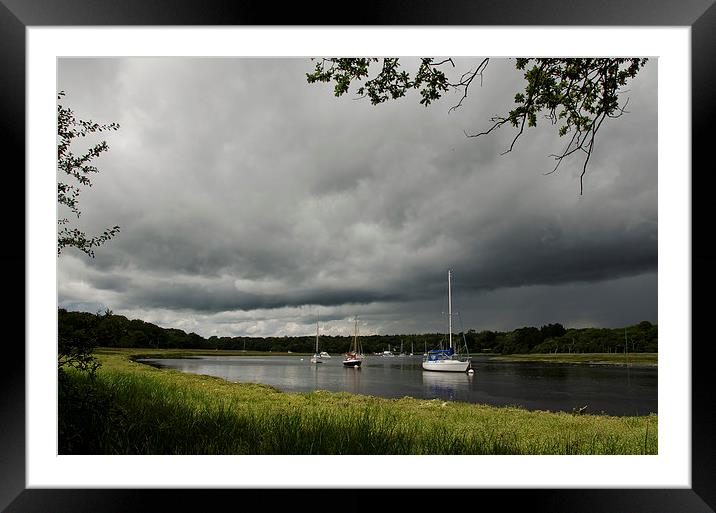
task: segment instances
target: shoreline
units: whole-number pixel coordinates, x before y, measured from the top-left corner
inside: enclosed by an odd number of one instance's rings
[[[469,355],[474,359],[486,361],[506,361],[551,363],[591,365],[631,366],[658,367],[658,353],[632,353],[626,363],[624,356],[611,353],[523,353],[508,354],[488,353],[477,353]],[[277,356],[290,356],[303,357],[310,356],[314,353],[229,350],[184,349],[164,348],[135,348],[99,347],[95,351],[121,354],[138,353],[132,357],[143,358],[187,358],[203,356],[260,356],[264,357]],[[422,356],[422,354],[414,354],[413,359],[417,356]]]
[[[71,389],[92,391],[92,397],[104,408],[85,411],[84,403],[62,402],[58,413],[65,433],[73,433],[73,437],[60,440],[61,454],[523,454],[658,454],[658,415],[636,416],[615,416],[527,410],[522,408],[411,398],[392,399],[341,392],[316,391],[308,393],[282,392],[270,386],[251,383],[234,383],[221,378],[156,368],[137,362],[133,358],[160,354],[167,355],[168,351],[125,349],[106,349],[95,352],[101,364],[94,382],[81,372],[70,372],[68,378]],[[90,426],[85,421],[89,414],[93,420]],[[190,350],[178,351],[186,357]]]
[[[125,348],[101,348],[102,354],[118,356],[133,364],[145,366],[164,372],[185,372],[142,361],[144,359],[190,359],[205,356],[216,356],[216,351],[194,350],[186,349],[179,352],[169,349],[150,350],[148,352]],[[540,360],[538,354],[532,355],[517,354],[513,355],[482,355],[477,364],[493,361],[522,361],[526,363],[545,362],[552,364],[572,365],[592,365],[608,367],[623,367],[623,364],[608,362],[593,363],[589,361],[578,361],[570,362],[550,360]],[[566,410],[533,409],[512,405],[495,405],[487,403],[478,403],[437,399],[427,399],[407,396],[402,398],[418,401],[435,401],[497,409],[510,409],[533,413],[560,414],[574,414]],[[294,353],[268,352],[229,350],[220,355],[227,356],[247,356],[251,357],[286,356],[307,357],[313,353]],[[285,391],[268,384],[233,381],[217,376],[205,375],[212,378],[223,380],[233,385],[257,385],[270,388],[281,394],[294,395],[299,395],[313,392],[303,392]],[[341,394],[383,401],[398,401],[401,399],[365,394],[361,394],[343,391],[316,390],[312,393],[333,394]],[[626,418],[641,418],[659,414],[655,412],[640,415],[615,415],[604,413],[590,413],[583,414],[595,417]],[[656,365],[644,364],[630,364],[630,367],[652,368]]]
[[[628,367],[642,367],[651,368],[658,367],[658,353],[633,353],[626,362],[623,355],[616,355],[612,353],[560,353],[552,354],[511,354],[507,355],[491,354],[484,354],[479,356],[487,358],[487,361],[504,361],[534,363],[565,364],[599,366]]]

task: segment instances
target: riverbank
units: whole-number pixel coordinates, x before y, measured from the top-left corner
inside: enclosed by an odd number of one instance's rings
[[[60,400],[60,453],[131,454],[658,454],[658,415],[639,417],[616,417],[584,414],[580,415],[411,398],[389,399],[333,392],[285,393],[266,385],[234,383],[218,378],[155,368],[135,362],[132,357],[169,357],[169,351],[112,349],[99,349],[96,354],[102,364],[94,382],[77,373],[70,373],[66,393]],[[208,353],[181,350],[182,357],[204,355]]]
[[[545,363],[578,364],[592,365],[641,366],[645,366],[654,367],[658,366],[658,353],[629,353],[628,355],[612,353],[551,353],[547,354],[516,354],[502,355],[492,354],[480,356],[487,356],[489,360],[504,361],[536,362]]]
[[[282,352],[242,350],[191,349],[166,349],[162,348],[158,349],[146,348],[139,349],[109,348],[98,348],[98,354],[111,354],[140,355],[147,358],[188,358],[202,356],[260,356],[264,357],[269,356],[309,356],[314,353],[300,352]]]
[[[478,353],[471,355],[476,359],[483,359],[499,361],[510,361],[592,365],[639,366],[646,366],[653,367],[658,366],[658,353],[631,353],[627,355],[611,353],[569,353],[515,354]],[[159,358],[189,358],[196,356],[308,356],[313,353],[230,350],[172,349],[136,349],[102,348],[101,351],[106,352],[118,351],[124,353],[135,353],[139,351],[144,357]],[[343,355],[333,355],[339,357]]]

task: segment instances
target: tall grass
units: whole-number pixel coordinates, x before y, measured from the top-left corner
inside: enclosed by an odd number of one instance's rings
[[[217,378],[156,369],[129,360],[126,352],[107,352],[98,354],[103,364],[94,381],[79,373],[70,373],[65,389],[72,392],[60,398],[61,453],[110,454],[575,454],[657,454],[657,416],[639,417],[615,417],[546,412],[409,398],[390,399],[322,391],[301,394],[281,392],[266,385],[233,383]],[[90,399],[78,402],[77,396]]]

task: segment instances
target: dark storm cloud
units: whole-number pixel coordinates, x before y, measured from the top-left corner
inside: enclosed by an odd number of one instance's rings
[[[388,305],[404,317],[421,302],[442,300],[446,269],[454,268],[461,290],[476,294],[506,294],[516,299],[522,287],[549,287],[552,298],[578,283],[592,283],[606,301],[628,277],[647,276],[656,283],[657,247],[656,60],[649,63],[630,89],[629,113],[603,126],[585,180],[585,195],[579,196],[580,161],[573,159],[551,175],[553,153],[563,144],[549,124],[525,133],[511,153],[501,155],[515,135],[508,126],[486,137],[467,139],[463,133],[486,129],[490,115],[504,113],[523,81],[510,60],[492,60],[482,87],[475,87],[464,106],[448,115],[448,109],[460,98],[449,97],[426,109],[412,96],[377,106],[348,97],[334,98],[330,86],[306,84],[309,59],[142,59],[60,59],[58,87],[67,91],[66,101],[80,117],[121,124],[120,131],[106,135],[111,149],[96,161],[101,171],[81,198],[83,228],[92,233],[119,223],[122,232],[91,260],[64,254],[58,266],[60,303],[95,303],[171,322],[193,311],[206,317],[205,326],[228,323],[219,313],[324,305],[344,316],[343,306],[361,304],[370,309]],[[590,316],[608,324],[611,314],[594,312]]]
[[[367,290],[344,288],[339,290],[311,289],[291,291],[287,290],[281,293],[245,293],[233,288],[214,283],[197,285],[172,283],[157,287],[145,288],[140,285],[127,295],[123,307],[129,307],[134,304],[142,304],[150,308],[164,308],[205,312],[219,312],[237,310],[269,309],[310,304],[319,305],[339,305],[349,303],[370,303],[376,301],[404,300],[405,298],[395,294]]]

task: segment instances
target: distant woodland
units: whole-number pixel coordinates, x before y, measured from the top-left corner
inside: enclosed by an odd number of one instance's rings
[[[174,328],[163,328],[151,323],[114,314],[109,311],[95,314],[58,309],[58,336],[60,341],[82,341],[93,346],[135,348],[231,349],[235,350],[312,353],[315,346],[315,335],[296,337],[206,337]],[[658,352],[658,326],[645,320],[635,325],[618,328],[565,328],[559,323],[535,327],[522,327],[508,332],[470,330],[453,334],[453,343],[467,346],[469,353],[496,353],[501,354],[536,353],[616,353],[629,352]],[[447,335],[443,333],[422,334],[368,335],[359,337],[365,353],[374,353],[389,350],[399,353],[402,341],[404,353],[422,353],[427,349],[447,347]],[[320,349],[333,353],[345,352],[349,347],[353,336],[340,336],[320,335]]]

